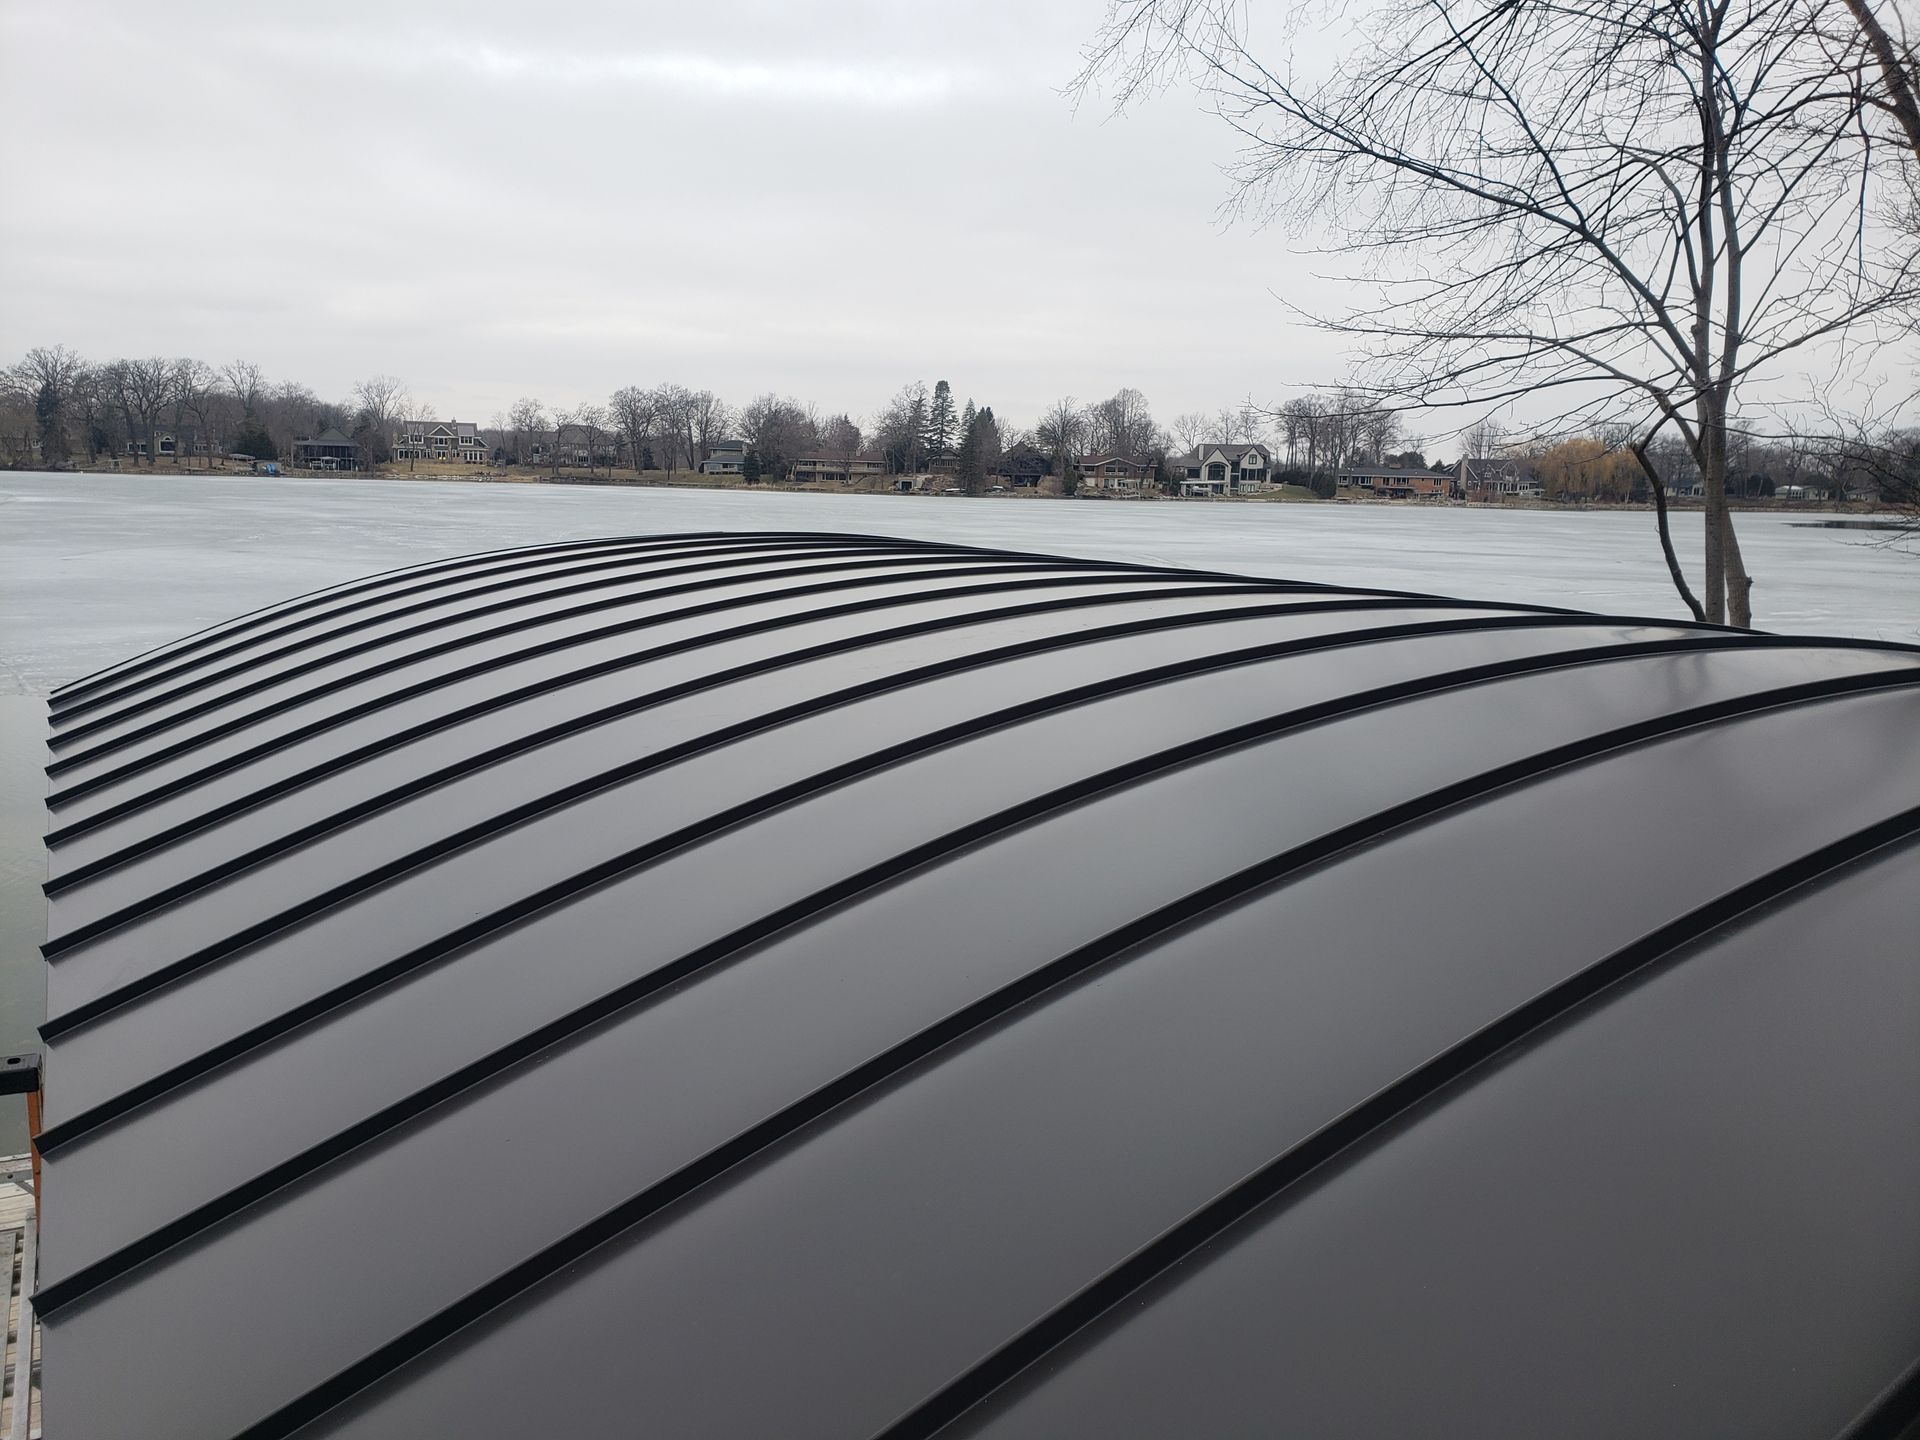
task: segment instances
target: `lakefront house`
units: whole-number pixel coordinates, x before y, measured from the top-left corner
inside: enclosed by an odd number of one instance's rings
[[[290,459],[295,467],[320,470],[337,470],[352,471],[364,468],[363,448],[339,429],[330,427],[317,436],[295,438]]]
[[[700,465],[700,473],[710,475],[741,475],[744,471],[747,443],[743,440],[723,440],[716,443],[710,448],[708,458]]]
[[[482,464],[486,462],[488,448],[477,424],[470,422],[426,420],[408,420],[401,423],[393,438],[391,449],[395,461],[432,461]]]
[[[884,462],[872,459],[810,455],[796,458],[792,463],[790,478],[797,482],[834,482],[847,483],[857,479],[868,479],[882,475],[885,469]]]
[[[1128,490],[1142,488],[1152,483],[1155,466],[1152,458],[1134,457],[1111,453],[1082,455],[1077,462],[1081,488],[1091,490]]]
[[[1443,500],[1451,495],[1455,477],[1449,472],[1360,464],[1353,464],[1341,469],[1336,476],[1336,498],[1368,498],[1394,500]]]
[[[1170,472],[1179,481],[1181,493],[1187,495],[1220,495],[1266,489],[1273,471],[1273,457],[1269,447],[1259,443],[1201,445],[1185,455],[1170,458],[1167,463]]]
[[[1465,459],[1459,462],[1455,479],[1457,493],[1469,501],[1482,502],[1497,502],[1512,498],[1516,499],[1539,498],[1544,490],[1538,480],[1524,474],[1514,460],[1506,458]]]

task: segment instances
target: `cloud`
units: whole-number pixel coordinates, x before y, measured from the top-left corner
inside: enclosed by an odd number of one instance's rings
[[[830,60],[798,55],[769,58],[734,49],[717,55],[694,48],[591,48],[523,42],[506,34],[471,38],[417,29],[375,33],[348,28],[320,37],[273,26],[240,32],[229,38],[281,63],[324,64],[407,82],[495,83],[563,89],[629,89],[738,103],[801,103],[884,109],[939,105],[960,96],[974,98],[1001,85],[988,69],[964,64],[918,65],[882,53]]]
[[[718,58],[699,54],[587,53],[501,48],[490,45],[436,45],[434,53],[407,57],[420,68],[459,67],[493,79],[569,85],[634,85],[742,100],[775,101],[798,100],[885,108],[940,103],[963,91],[976,90],[985,77],[947,69],[916,69],[895,64],[837,65],[804,60],[774,62]]]

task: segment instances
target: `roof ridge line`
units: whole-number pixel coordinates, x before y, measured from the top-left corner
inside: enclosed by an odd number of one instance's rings
[[[49,702],[57,705],[62,697],[106,682],[115,675],[130,678],[137,670],[162,659],[167,651],[183,652],[195,643],[209,643],[220,634],[232,635],[277,613],[290,615],[324,602],[328,597],[340,598],[391,583],[404,576],[479,564],[487,560],[578,547],[608,547],[639,540],[690,541],[722,535],[730,532],[688,532],[680,535],[588,537],[573,541],[558,541],[504,550],[476,551],[402,566],[326,586],[271,603],[176,638],[59,685],[49,693]]]
[[[602,556],[624,554],[634,559],[664,553],[694,555],[729,549],[733,537],[718,535],[652,543],[643,537],[608,542],[588,550],[567,546],[542,547],[534,558],[513,560],[526,552],[516,550],[491,552],[502,564],[436,572],[431,566],[410,567],[389,573],[396,580],[430,575],[434,577],[410,588],[398,588],[294,621],[277,629],[249,635],[218,625],[179,640],[145,653],[140,672],[128,672],[89,683],[89,691],[111,685],[106,694],[75,695],[58,705],[59,691],[49,698],[57,716],[77,714],[128,695],[147,685],[314,625],[341,618],[367,606],[421,595],[468,581],[490,581]],[[256,627],[282,617],[280,606],[268,606],[247,617]],[[313,593],[311,610],[339,591],[339,599],[359,592],[353,587],[337,587]],[[224,640],[232,642],[203,655],[191,653]],[[141,673],[173,662],[157,675]],[[488,558],[484,552],[473,560]]]
[[[692,562],[637,570],[625,556],[590,563],[545,577],[562,583],[506,597],[503,592],[543,580],[518,577],[502,584],[420,601],[388,615],[366,618],[218,671],[173,685],[170,689],[84,721],[49,742],[55,751],[125,721],[151,706],[164,705],[333,641],[349,642],[324,655],[310,656],[235,688],[70,756],[57,756],[48,769],[52,774],[181,724],[267,688],[374,649],[445,629],[445,621],[413,620],[389,634],[355,640],[348,638],[392,621],[491,595],[502,597],[457,612],[456,623],[517,610],[546,601],[659,578],[745,570],[766,560],[875,555],[879,546],[819,546],[790,556],[779,553],[769,557],[766,548],[722,553],[721,558],[674,556],[675,561],[692,558]],[[509,624],[461,641],[447,641],[449,649],[532,624],[524,616],[519,626]],[[894,561],[920,558],[911,552],[901,552]]]
[[[293,624],[271,634],[237,640],[243,621],[257,624],[388,583],[435,573],[441,577],[433,583],[386,595],[387,600],[429,591],[443,584],[537,570],[550,562],[565,563],[567,550],[581,550],[580,559],[623,549],[637,556],[675,548],[694,553],[731,548],[776,548],[784,544],[893,546],[932,554],[1057,562],[1072,560],[1085,565],[1240,580],[1258,578],[1223,572],[1092,557],[1068,557],[1032,551],[998,549],[879,533],[794,530],[692,532],[595,538],[480,552],[398,568],[284,600],[169,642],[103,670],[56,687],[49,697],[49,711],[56,717],[90,708],[94,701],[81,699],[74,689],[126,681],[113,695],[123,697],[156,677],[135,680],[134,664],[144,670],[171,657],[177,659],[224,636],[237,639],[225,650],[184,663],[174,673],[320,621],[343,615],[358,607],[349,606]],[[1343,590],[1313,582],[1284,581],[1301,589]],[[473,567],[467,576],[442,574],[463,566]]]
[[[1225,585],[1083,593],[921,621],[826,642],[714,672],[589,711],[499,744],[385,791],[373,800],[393,803],[501,761],[683,696],[809,661],[909,638],[1046,613],[1165,599],[1195,599],[1262,593],[1259,588]],[[643,651],[634,651],[494,695],[387,737],[326,766],[323,774],[335,774],[352,764],[508,706],[652,662],[778,628],[921,603],[931,598],[967,598],[1086,583],[1094,577],[1033,576],[1017,582],[956,586],[952,590],[850,602],[755,626],[738,626]],[[55,896],[176,839],[254,807],[250,796],[248,803],[210,817],[199,817],[44,883],[43,893]],[[1241,607],[1220,616],[1372,609],[1376,601]],[[326,829],[372,812],[358,804],[327,819]],[[649,621],[605,627],[596,640],[653,623]],[[436,683],[395,693],[409,700],[440,686]],[[471,667],[457,677],[466,680],[494,668],[491,664]],[[357,710],[353,720],[387,707],[384,703]],[[514,660],[553,652],[543,648],[517,655]],[[321,821],[296,832],[304,839]],[[275,842],[289,849],[291,835]],[[1043,644],[1050,636],[1019,644]],[[1204,611],[1194,623],[1208,623]]]
[[[598,629],[590,639],[596,640],[707,615],[811,595],[926,579],[988,577],[988,583],[936,592],[940,596],[985,593],[1055,584],[1070,585],[1112,578],[1114,572],[1091,571],[1013,582],[992,581],[993,575],[1022,574],[1054,568],[1072,571],[1072,566],[1038,563],[1003,566],[998,570],[972,567],[924,570],[916,574],[893,576],[876,573],[885,567],[850,560],[842,565],[791,568],[763,578],[788,579],[819,575],[839,576],[819,583],[733,596],[685,607],[665,615],[645,614]],[[73,837],[130,814],[299,742],[439,688],[476,677],[498,667],[496,661],[486,660],[428,680],[418,681],[258,743],[245,750],[76,822],[54,827],[45,838],[53,848]],[[196,747],[188,745],[160,758],[149,757],[51,793],[45,800],[50,810]],[[495,696],[414,726],[409,735],[424,734],[549,688],[547,682],[525,684],[504,698]],[[929,595],[922,593],[829,607],[802,616],[769,620],[761,629],[801,624],[810,619],[927,601]],[[522,649],[511,657],[511,664],[574,647],[577,638],[571,634]],[[689,649],[743,633],[740,626],[724,631],[688,638],[683,647]],[[725,582],[674,587],[676,593],[685,594],[723,587]],[[562,680],[594,678],[596,666],[584,666],[568,673]],[[364,678],[405,667],[413,660],[362,673]],[[1241,589],[1266,588],[1248,581]],[[621,666],[608,662],[608,674]],[[601,607],[583,605],[582,611]],[[358,758],[366,748],[351,753]]]

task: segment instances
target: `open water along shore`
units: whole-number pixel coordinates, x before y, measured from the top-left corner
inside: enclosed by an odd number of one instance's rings
[[[695,489],[173,476],[0,473],[0,1053],[31,1046],[44,1003],[37,947],[43,935],[44,697],[55,686],[230,616],[358,576],[456,554],[577,537],[718,529],[855,531],[1660,617],[1685,615],[1666,575],[1648,513],[1329,505],[1139,504]],[[1820,515],[1747,513],[1737,517],[1761,628],[1920,643],[1920,558],[1886,531],[1826,525]],[[1683,557],[1697,570],[1701,516],[1685,512],[1674,519]],[[19,1149],[23,1135],[12,1107],[0,1114],[0,1154]]]

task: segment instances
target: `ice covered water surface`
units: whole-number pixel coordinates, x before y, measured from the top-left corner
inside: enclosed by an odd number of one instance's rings
[[[162,468],[148,476],[0,476],[0,689],[36,693],[203,626],[307,590],[446,555],[585,536],[719,529],[818,529],[882,533],[1040,551],[1194,566],[1317,581],[1668,617],[1685,615],[1660,558],[1651,514],[1259,503],[1144,503],[434,482],[175,477]],[[1755,622],[1770,630],[1920,641],[1920,556],[1885,543],[1885,533],[1807,525],[1819,516],[1751,513],[1737,520],[1755,585]],[[1697,576],[1701,523],[1697,512],[1675,517],[1682,558]]]

